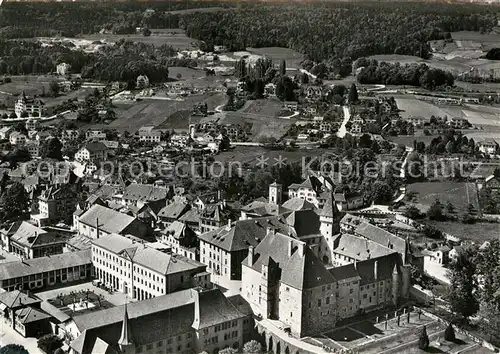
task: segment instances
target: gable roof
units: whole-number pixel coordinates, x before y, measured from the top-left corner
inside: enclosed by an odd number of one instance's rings
[[[140,201],[155,201],[159,200],[166,199],[168,194],[169,189],[164,187],[160,187],[148,184],[140,184],[132,183],[125,188],[123,195],[123,199],[127,200]]]
[[[355,259],[359,261],[382,256],[394,253],[395,251],[373,241],[364,238],[349,234],[341,234],[336,237],[333,243],[333,252]]]
[[[26,307],[16,311],[15,314],[17,318],[21,323],[25,324],[40,321],[42,320],[51,318],[52,316],[46,313],[45,312],[33,307]]]
[[[167,205],[160,210],[158,215],[161,217],[171,219],[177,219],[180,217],[190,209],[189,205],[185,203],[181,202],[174,202]]]
[[[235,320],[245,316],[223,295],[221,291],[208,290],[204,290],[193,289],[194,296],[198,296],[199,302],[199,313],[195,313],[195,317],[193,323],[193,329],[200,329],[210,327],[223,322]]]
[[[406,253],[406,240],[368,222],[363,220],[355,229],[354,233],[360,236],[364,237],[377,243],[383,246],[394,250],[400,253],[404,258]]]
[[[36,304],[41,302],[41,300],[32,295],[26,294],[18,290],[13,290],[15,291],[0,293],[0,303],[2,303],[8,308],[14,308],[31,305]]]
[[[98,204],[93,204],[90,209],[80,216],[79,222],[95,228],[99,220],[99,229],[104,231],[108,233],[119,233],[124,230],[137,219],[128,215],[121,213],[109,208],[102,206]]]
[[[295,197],[288,200],[284,203],[281,206],[285,208],[294,211],[308,209],[316,209],[315,205],[302,198]]]
[[[135,264],[141,265],[161,274],[171,274],[184,271],[198,269],[203,270],[207,267],[200,262],[178,255],[165,253],[126,237],[116,234],[110,234],[94,240],[93,239],[92,244],[103,248],[119,255],[127,254],[127,257],[132,259]]]

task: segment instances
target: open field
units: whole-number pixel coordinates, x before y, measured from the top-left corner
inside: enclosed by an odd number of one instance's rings
[[[91,41],[100,41],[108,44],[116,42],[121,39],[150,44],[159,46],[165,44],[170,45],[179,50],[191,50],[196,49],[197,40],[187,37],[184,30],[178,29],[167,29],[157,30],[153,29],[151,36],[144,36],[141,34],[120,35],[110,34],[96,34],[80,36],[79,39]]]
[[[265,100],[256,100],[251,102],[244,110],[245,113],[249,113],[263,115],[270,117],[277,117],[282,108],[282,104],[279,100],[275,99],[267,99]]]
[[[492,48],[496,47],[500,47],[500,36],[498,33],[498,27],[489,33],[482,34],[478,32],[469,31],[451,32],[452,38],[455,42],[458,48],[463,49],[472,48],[476,49],[477,48],[486,51]]]
[[[110,128],[114,128],[120,131],[128,131],[132,133],[139,129],[140,127],[150,125],[161,125],[165,129],[182,129],[181,124],[177,118],[172,126],[170,126],[167,118],[176,112],[181,111],[192,110],[193,105],[198,103],[207,102],[209,110],[213,110],[217,106],[225,102],[226,99],[223,94],[212,94],[208,95],[195,95],[187,97],[181,101],[172,100],[150,99],[144,99],[139,102],[132,102],[128,104],[116,103],[116,107],[117,119],[110,124]],[[186,120],[184,129],[188,130],[188,120]]]
[[[427,211],[431,204],[437,199],[445,206],[449,201],[454,207],[458,216],[468,210],[468,205],[472,204],[475,210],[479,212],[478,192],[475,183],[455,182],[420,182],[407,185],[407,193],[413,192],[416,193],[416,199],[415,206],[423,211]]]
[[[412,97],[413,98],[397,98],[395,99],[400,112],[402,118],[415,117],[429,117],[433,115],[442,117],[448,114],[438,107],[430,103],[422,101]]]
[[[269,165],[275,164],[280,155],[285,160],[285,163],[294,162],[301,162],[303,158],[314,157],[318,157],[329,151],[325,149],[301,149],[299,152],[295,151],[271,150],[256,146],[238,146],[231,150],[222,152],[215,156],[214,159],[223,163],[234,162],[236,161],[242,164],[247,164],[251,167],[255,167],[258,161],[257,159],[261,157],[268,158],[267,163]]]
[[[490,241],[499,237],[500,233],[500,224],[494,223],[486,223],[484,222],[472,224],[464,224],[460,222],[442,222],[430,221],[430,223],[440,230],[444,232],[448,233],[461,239],[465,239],[473,241],[480,244],[486,241]]]
[[[300,68],[300,63],[304,60],[305,56],[300,53],[288,48],[277,47],[273,47],[251,48],[250,47],[246,50],[252,54],[264,56],[271,58],[273,62],[278,63],[282,60],[286,60],[286,66],[289,68]]]
[[[205,71],[186,67],[170,67],[168,68],[169,74],[169,78],[174,79],[184,80],[187,79],[196,79],[204,77],[206,77],[206,75]],[[180,74],[180,77],[177,76]]]
[[[397,144],[406,146],[413,147],[413,143],[416,139],[417,142],[423,141],[427,147],[433,139],[437,137],[434,135],[430,135],[428,136],[416,133],[415,135],[411,135],[391,136],[387,137],[387,140]]]

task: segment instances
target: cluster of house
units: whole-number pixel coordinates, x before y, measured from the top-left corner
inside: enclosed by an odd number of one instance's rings
[[[443,124],[452,128],[457,129],[465,129],[471,126],[470,122],[465,118],[458,117],[454,117],[449,120],[445,118],[437,117],[436,119],[438,123]],[[411,116],[405,119],[417,127],[422,128],[431,124],[431,117],[415,116]]]
[[[77,190],[84,180],[73,176],[64,183],[55,177],[32,191],[33,203],[30,220],[17,221],[0,230],[3,250],[19,257],[20,261],[0,263],[0,304],[4,309],[3,314],[15,330],[25,336],[53,332],[65,338],[75,354],[110,352],[152,353],[161,347],[168,353],[196,353],[204,350],[212,353],[226,347],[242,348],[243,343],[257,335],[256,330],[272,335],[277,328],[267,325],[269,319],[281,323],[281,329],[293,337],[300,338],[333,329],[340,320],[388,306],[399,306],[407,301],[410,284],[410,246],[408,241],[364,220],[353,223],[346,212],[364,206],[363,197],[336,193],[334,183],[327,178],[311,176],[299,184],[290,185],[286,194],[279,183],[269,185],[269,197],[258,199],[242,207],[225,201],[219,193],[191,196],[171,186],[130,183],[111,178],[100,183],[89,184],[90,196],[83,202],[77,200]],[[92,278],[133,300],[130,304],[80,314],[75,309],[70,315],[35,294],[57,286],[62,293],[66,287]],[[226,297],[215,284],[238,283],[236,293]],[[304,352],[288,343],[290,352]]]

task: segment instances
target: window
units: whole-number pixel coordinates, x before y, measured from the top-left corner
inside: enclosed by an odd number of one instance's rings
[[[321,299],[318,299],[318,307],[321,307]]]
[[[329,304],[330,303],[330,299],[328,296],[325,301],[326,301],[326,304]]]
[[[163,341],[159,341],[157,344],[157,348],[159,348],[163,346]]]
[[[146,350],[151,350],[153,347],[153,345],[151,344],[147,344],[146,346]]]
[[[137,353],[141,353],[143,350],[142,346],[138,346],[137,349],[136,347]]]
[[[350,294],[353,294],[353,289],[351,287],[350,292]]]

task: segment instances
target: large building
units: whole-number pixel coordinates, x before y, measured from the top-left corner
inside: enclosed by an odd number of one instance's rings
[[[20,118],[26,115],[29,117],[42,117],[44,112],[44,104],[39,98],[26,96],[24,90],[18,98],[15,105],[15,112],[18,118]]]
[[[249,248],[248,257],[243,261],[242,280],[242,295],[250,304],[255,314],[265,319],[279,320],[296,338],[323,332],[334,327],[337,321],[368,311],[377,309],[390,305],[396,305],[408,296],[410,281],[409,269],[402,264],[399,256],[396,252],[383,256],[349,264],[341,267],[328,268],[312,251],[305,243],[289,236],[270,231],[258,246]]]
[[[61,186],[51,186],[42,192],[38,199],[39,213],[30,217],[40,226],[44,226],[53,223],[57,223],[61,221],[71,224],[72,216],[76,208],[76,193],[69,185],[65,184]]]
[[[88,162],[92,160],[102,161],[107,159],[108,153],[108,149],[104,143],[97,141],[88,143],[78,151],[75,155],[75,160],[83,162]]]
[[[197,286],[208,287],[210,283],[210,274],[206,272],[206,266],[194,260],[178,255],[157,250],[133,238],[129,238],[115,234],[111,234],[92,241],[92,261],[94,265],[96,276],[103,283],[125,294],[134,299],[142,300]]]
[[[219,289],[206,290],[196,289],[189,289],[183,291],[108,309],[75,317],[67,327],[67,337],[74,338],[70,345],[72,354],[99,354],[106,353],[151,354],[165,353],[188,354],[203,352],[215,353],[226,347],[241,349],[253,330],[253,322],[250,311],[237,305],[234,298],[226,298]]]
[[[93,272],[90,249],[84,251],[64,253],[51,256],[43,257],[16,262],[0,263],[0,287],[6,291],[44,289],[44,288],[57,287],[66,284],[77,282],[88,281],[92,278]]]
[[[100,205],[96,203],[79,216],[80,211],[74,214],[73,227],[78,233],[94,239],[113,233],[124,235],[131,235],[146,240],[153,240],[151,227],[138,219],[128,215]]]

